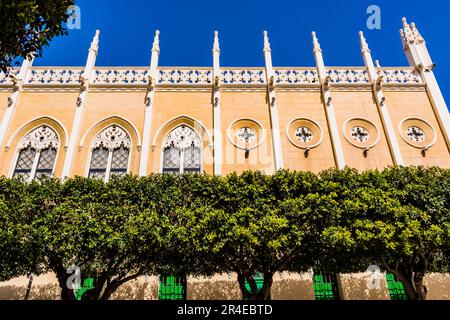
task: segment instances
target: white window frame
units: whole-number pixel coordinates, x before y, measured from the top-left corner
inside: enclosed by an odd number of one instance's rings
[[[171,129],[162,141],[162,145],[160,159],[160,173],[164,173],[164,154],[166,149],[167,149],[164,145],[168,137],[172,132],[180,127],[184,126],[192,130],[199,140],[200,142],[200,167],[199,172],[202,173],[203,171],[203,141],[200,134],[195,129],[190,126],[186,124],[181,124]],[[178,149],[180,152],[180,169],[178,173],[179,174],[184,174],[184,159],[185,149]]]
[[[59,145],[61,140],[56,130],[51,126],[47,124],[43,124],[34,128],[24,135],[20,141],[19,146],[27,136],[36,130],[44,126],[49,128],[55,133],[58,140],[58,144],[55,148],[52,143],[48,148],[36,148],[32,146],[30,147],[36,151],[34,160],[30,172],[30,176],[26,182],[30,182],[34,180],[42,151],[51,148],[56,149],[56,153],[51,174],[50,177],[53,178],[54,176],[60,149]],[[14,157],[13,165],[10,171],[10,178],[14,177],[17,167],[20,155],[20,154],[25,148],[16,148],[16,153]]]
[[[121,126],[117,124],[112,124],[107,126],[98,132],[95,136],[93,140],[92,144],[94,144],[96,139],[105,131],[114,126],[118,127],[126,133],[130,142],[129,146],[124,147],[128,149],[129,153],[128,159],[127,170],[126,174],[129,174],[131,165],[133,140],[132,140],[131,136],[128,131]],[[117,148],[113,148],[103,147],[108,149],[108,158],[106,166],[105,179],[102,180],[106,183],[109,182],[110,178],[113,155],[113,153]],[[94,150],[98,148],[91,145],[87,161],[85,173],[85,177],[89,177],[89,175],[91,168],[92,155]]]

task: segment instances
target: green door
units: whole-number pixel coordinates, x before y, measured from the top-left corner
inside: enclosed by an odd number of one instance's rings
[[[340,300],[336,274],[316,273],[314,275],[314,292],[316,300]]]
[[[168,276],[160,276],[159,300],[186,300],[186,285],[187,281],[185,276],[179,276],[172,275]]]
[[[389,293],[392,301],[393,300],[408,300],[408,297],[405,290],[403,283],[396,278],[393,274],[387,272],[386,277]]]

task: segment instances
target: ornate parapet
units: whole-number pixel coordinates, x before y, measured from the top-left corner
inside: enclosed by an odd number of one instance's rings
[[[359,85],[364,84],[368,84],[370,83],[368,74],[366,68],[362,67],[344,68],[346,67],[338,67],[336,68],[329,68],[326,73],[330,78],[330,83],[335,85],[342,84],[355,84]]]
[[[283,68],[274,68],[275,78],[275,84],[283,86],[298,85],[319,85],[319,79],[317,69],[313,68],[293,68],[285,67]]]
[[[84,68],[80,67],[72,67],[64,68],[56,67],[52,68],[48,67],[34,67],[29,70],[24,82],[25,86],[31,85],[32,86],[76,86],[80,85],[80,79],[84,72]]]
[[[422,85],[423,81],[419,72],[415,68],[409,67],[398,68],[394,67],[386,67],[384,68],[379,68],[378,75],[383,77],[384,84],[401,85]]]
[[[19,68],[14,68],[10,70],[9,75],[5,74],[4,72],[0,72],[0,86],[5,87],[14,85],[14,80],[17,76],[19,74],[20,70]]]
[[[266,85],[266,74],[264,68],[221,68],[221,83],[224,85],[242,85],[246,86],[251,85],[255,86]]]
[[[93,72],[89,83],[92,88],[99,87],[103,88],[136,87],[144,89],[149,86],[149,81],[153,81],[152,85],[163,88],[178,87],[198,87],[208,88],[214,86],[213,75],[213,69],[208,67],[158,67],[157,72],[157,79],[151,79],[149,69],[145,67],[96,67]],[[28,72],[24,81],[24,87],[54,88],[75,87],[82,85],[88,79],[83,79],[84,71],[82,67],[51,68],[47,67],[33,67]],[[262,68],[241,68],[227,67],[220,69],[220,84],[226,87],[241,87],[245,88],[258,87],[264,88],[267,84],[266,70]],[[316,87],[320,85],[318,73],[316,68],[289,67],[274,67],[273,85],[283,87]],[[362,86],[371,85],[367,71],[364,67],[328,67],[326,73],[329,78],[329,84],[334,87]],[[407,67],[390,67],[388,68],[378,68],[378,76],[382,78],[383,84],[390,86],[423,86],[424,84],[419,72],[413,68]],[[13,77],[0,73],[0,87],[12,87],[14,76],[18,74],[19,69],[14,69],[11,73]]]

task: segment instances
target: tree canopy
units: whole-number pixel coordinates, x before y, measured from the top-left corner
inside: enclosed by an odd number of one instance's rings
[[[310,269],[329,273],[362,272],[375,263],[402,281],[410,299],[426,299],[427,293],[423,280],[427,272],[450,272],[450,169],[410,167],[393,167],[382,171],[330,170],[319,173],[281,171],[269,176],[259,172],[246,172],[223,177],[204,175],[154,175],[140,178],[133,176],[116,177],[107,183],[99,180],[78,177],[61,181],[57,179],[40,179],[27,184],[18,179],[0,178],[0,281],[27,274],[55,273],[60,285],[62,299],[74,299],[73,290],[67,287],[67,268],[78,265],[84,278],[95,278],[95,288],[87,292],[84,298],[92,300],[107,299],[123,284],[142,275],[178,275],[209,276],[219,273],[236,272],[243,298],[250,300],[269,300],[274,274],[278,272],[304,272]],[[257,288],[255,274],[263,274],[263,288]]]
[[[42,50],[54,37],[67,34],[63,24],[68,18],[67,11],[70,5],[74,5],[74,0],[0,0],[0,71],[6,72],[13,62],[17,57],[30,58],[32,54],[39,56],[42,54]]]

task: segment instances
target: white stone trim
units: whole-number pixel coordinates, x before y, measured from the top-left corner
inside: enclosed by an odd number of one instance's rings
[[[129,174],[130,170],[133,153],[133,149],[134,141],[132,136],[129,131],[124,128],[124,127],[117,123],[113,123],[98,131],[96,135],[93,138],[91,142],[89,147],[87,161],[85,167],[85,177],[89,177],[89,174],[92,157],[92,152],[94,151],[93,144],[98,136],[100,134],[112,126],[116,126],[123,130],[127,134],[130,139],[129,156],[127,170],[127,174]],[[111,168],[112,152],[113,151],[109,150],[108,161],[106,169],[105,180],[103,181],[108,182],[109,180],[109,176]],[[137,135],[137,136],[139,140],[139,135]]]
[[[264,141],[265,141],[267,137],[266,128],[265,130],[261,123],[254,119],[250,118],[240,118],[235,120],[231,123],[227,129],[227,137],[230,143],[237,148],[243,150],[253,150],[259,148]],[[253,122],[258,125],[261,129],[262,134],[261,138],[258,142],[258,143],[251,147],[247,149],[248,148],[239,145],[234,142],[231,134],[232,128],[236,123],[240,122],[241,121],[248,121]]]
[[[381,138],[381,133],[378,127],[371,121],[365,118],[359,117],[355,117],[357,118],[350,118],[346,120],[343,126],[343,134],[346,140],[352,145],[360,149],[372,149],[380,142]],[[375,140],[375,142],[370,145],[364,146],[363,146],[356,144],[348,137],[347,133],[348,123],[352,121],[361,121],[366,122],[368,123],[374,127],[377,133],[377,137]]]
[[[438,137],[436,130],[434,128],[429,122],[422,118],[418,117],[410,117],[403,119],[399,124],[398,130],[399,130],[400,135],[405,142],[409,145],[415,148],[420,149],[428,149],[435,145],[437,141]],[[402,131],[403,124],[407,121],[411,121],[409,120],[413,120],[422,122],[428,126],[432,131],[434,135],[434,137],[431,143],[426,145],[420,146],[411,142],[404,134],[403,129]]]
[[[34,180],[38,164],[40,157],[41,150],[36,150],[36,153],[31,172],[28,182]],[[19,155],[22,150],[16,147],[15,153],[12,164],[10,168],[8,176],[12,179],[16,168]],[[35,130],[43,126],[48,127],[54,131],[57,136],[59,141],[61,141],[61,138],[57,131],[54,127],[50,125],[45,123],[45,124],[38,125],[24,134],[22,138],[19,142],[25,138],[29,134]],[[58,160],[60,154],[61,146],[60,142],[59,145],[56,149],[57,151],[54,162],[51,176],[54,176]]]
[[[333,100],[331,94],[329,83],[326,85],[327,74],[327,70],[325,66],[321,47],[315,32],[312,32],[313,44],[313,51],[315,59],[319,77],[322,89],[321,88],[322,94],[323,104],[325,109],[326,117],[329,129],[333,150],[334,157],[336,164],[337,168],[341,170],[345,168],[346,164],[341,141],[333,104]]]
[[[10,149],[12,143],[19,133],[22,130],[27,126],[32,124],[34,122],[47,119],[56,122],[60,127],[63,131],[65,136],[64,143],[64,148],[67,148],[68,144],[68,132],[66,128],[62,123],[62,122],[53,117],[47,115],[43,115],[45,116],[38,117],[31,120],[25,124],[15,131],[8,141],[6,145],[6,149]],[[41,125],[46,125],[54,130],[52,126],[47,123],[45,123]],[[27,134],[32,131],[34,130],[30,130]],[[34,127],[38,129],[39,126]]]
[[[85,140],[86,142],[87,137],[94,128],[99,125],[112,119],[118,119],[123,121],[131,127],[136,135],[137,139],[137,143],[136,147],[139,148],[141,147],[141,140],[139,132],[136,126],[132,123],[126,119],[121,116],[117,115],[113,115],[105,118],[97,122],[93,125],[89,127],[87,131],[83,135],[79,145],[79,148],[84,148]],[[112,125],[116,125],[123,129],[123,126],[120,125],[115,122],[114,123],[105,127],[105,129],[110,127]],[[125,131],[128,133],[127,129]],[[131,136],[130,134],[130,138],[132,138]]]
[[[196,129],[191,126],[187,124],[183,123],[173,127],[164,138],[161,146],[160,157],[160,166],[159,172],[163,174],[163,167],[164,153],[165,149],[164,144],[165,139],[167,139],[168,135],[181,126],[185,126],[191,129],[196,134],[199,139],[201,143],[200,154],[200,173],[204,172],[203,171],[204,165],[204,152],[203,148],[204,142],[201,135],[199,133]],[[180,156],[180,164],[185,162],[184,161],[184,154],[183,152]],[[182,169],[181,171],[180,173],[184,173]]]
[[[152,144],[152,148],[156,148],[157,141],[160,135],[161,135],[161,131],[172,123],[178,120],[187,119],[197,124],[203,129],[207,136],[208,140],[208,144],[211,149],[213,146],[213,140],[209,132],[202,122],[190,116],[186,115],[179,115],[169,120],[162,124],[156,132],[153,139]]]
[[[286,134],[291,144],[300,149],[306,150],[307,149],[312,149],[316,148],[322,143],[324,139],[324,135],[322,127],[316,122],[308,118],[305,118],[301,117],[299,118],[295,118],[290,121],[289,122],[286,128]],[[289,130],[291,126],[295,121],[299,121],[303,120],[308,121],[315,125],[319,128],[320,134],[320,138],[318,142],[316,144],[312,145],[304,146],[304,147],[297,144],[291,137],[289,133]]]

